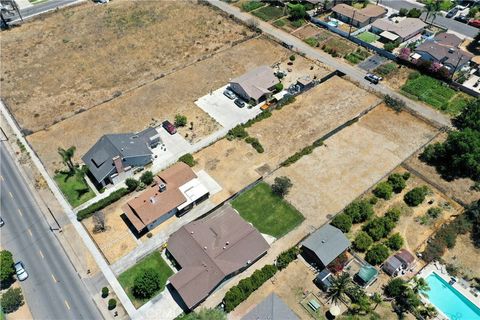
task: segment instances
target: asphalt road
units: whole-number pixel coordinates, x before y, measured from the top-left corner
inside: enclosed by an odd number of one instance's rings
[[[434,20],[434,24],[445,27],[452,31],[456,32],[471,38],[475,37],[479,33],[480,29],[474,27],[454,20],[453,18],[451,19],[438,15]],[[423,10],[423,6],[407,1],[401,0],[381,0],[380,3],[381,4],[396,10],[400,10],[401,8],[405,8],[410,9],[415,7]],[[426,17],[426,13],[423,13],[421,17],[422,21]],[[430,22],[432,18],[429,17],[428,22]]]
[[[6,149],[4,142],[0,142],[0,213],[6,224],[0,229],[0,239],[2,248],[12,251],[15,262],[22,260],[30,277],[21,283],[22,290],[31,311],[34,319],[62,319],[103,319],[86,289],[47,223],[29,190],[15,163]]]
[[[25,19],[46,12],[65,6],[70,5],[76,2],[81,2],[78,0],[50,0],[45,2],[31,6],[32,7],[25,8],[20,10],[23,19]],[[12,17],[12,21],[18,21],[19,17],[16,15]]]

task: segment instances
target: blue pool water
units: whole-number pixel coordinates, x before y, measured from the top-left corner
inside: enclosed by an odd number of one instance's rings
[[[477,307],[464,296],[434,272],[425,279],[431,289],[427,292],[428,296],[428,300],[438,309],[452,320],[480,320],[480,308]]]

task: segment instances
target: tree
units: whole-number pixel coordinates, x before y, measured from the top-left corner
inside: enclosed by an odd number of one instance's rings
[[[287,195],[290,189],[293,185],[291,181],[288,177],[284,176],[280,176],[282,177],[276,177],[273,184],[271,188],[273,193],[283,198],[286,194]]]
[[[388,183],[391,185],[393,192],[398,193],[402,192],[402,190],[406,187],[406,183],[404,178],[403,175],[402,175],[398,173],[394,173],[394,174],[389,175],[388,179]]]
[[[327,292],[327,298],[329,302],[333,304],[337,304],[340,302],[346,303],[345,302],[346,293],[352,285],[352,279],[348,273],[343,272],[343,273],[336,277],[332,277],[331,284]]]
[[[131,192],[135,191],[138,187],[139,183],[136,179],[132,178],[127,178],[125,182],[128,190]]]
[[[426,23],[428,19],[431,15],[433,17],[430,23],[429,22],[430,26],[432,25],[436,17],[437,13],[440,9],[440,6],[441,2],[439,1],[431,0],[433,1],[429,1],[425,4],[424,8],[427,13],[424,20]]]
[[[467,208],[466,215],[470,221],[472,225],[471,232],[471,236],[473,243],[477,248],[480,247],[480,200],[474,202]]]
[[[2,294],[0,301],[1,309],[2,307],[3,312],[7,313],[11,313],[15,311],[21,306],[24,304],[24,299],[20,288],[9,288],[6,292]]]
[[[392,278],[387,284],[384,288],[384,292],[387,297],[394,298],[398,297],[405,289],[406,287],[406,283],[403,279],[399,278]]]
[[[379,293],[375,292],[371,297],[372,302],[375,303],[375,307],[374,305],[373,310],[375,310],[379,304],[383,302],[383,298],[382,297]]]
[[[407,16],[413,18],[418,18],[420,17],[422,13],[420,9],[417,8],[413,8],[408,11]]]
[[[425,295],[427,294],[425,293],[431,289],[425,279],[417,276],[415,276],[412,280],[412,291],[416,294],[422,293]]]
[[[383,181],[378,184],[373,191],[374,195],[379,198],[381,198],[387,200],[391,198],[393,190],[391,185],[390,184],[390,183]]]
[[[399,16],[403,17],[407,15],[408,13],[408,9],[406,8],[401,8],[399,11]]]
[[[182,127],[186,126],[187,122],[187,117],[183,115],[178,114],[174,116],[176,117],[175,118],[174,123],[176,127]]]
[[[385,218],[389,219],[394,222],[398,222],[400,218],[401,214],[401,209],[397,207],[393,207],[385,214]]]
[[[394,250],[398,250],[403,246],[404,242],[403,238],[402,237],[399,233],[394,233],[396,234],[391,235],[386,242],[386,244],[390,249]]]
[[[306,11],[305,6],[301,4],[289,4],[289,9],[290,19],[293,20],[303,19],[305,18],[307,14]]]
[[[275,84],[274,89],[275,92],[279,92],[283,90],[284,86],[280,81],[279,83]]]
[[[105,218],[105,216],[103,212],[101,211],[96,211],[93,215],[92,217],[94,225],[93,232],[96,233],[100,233],[106,231]]]
[[[114,298],[108,300],[108,310],[112,310],[116,308],[117,304],[117,303],[116,299],[112,299]]]
[[[75,171],[75,167],[72,159],[75,153],[76,149],[75,145],[68,148],[69,149],[58,148],[58,153],[61,157],[62,158],[62,162],[67,166],[70,173],[76,172]]]
[[[389,255],[389,251],[387,247],[385,245],[381,244],[374,244],[367,252],[365,258],[366,261],[372,265],[376,265],[380,264],[385,261],[388,257]]]
[[[427,186],[420,186],[422,187],[417,187],[411,190],[405,194],[404,199],[405,203],[409,206],[413,207],[417,206],[422,203],[425,199],[426,195],[428,194],[429,190]]]
[[[278,270],[281,270],[287,267],[289,263],[296,259],[298,254],[299,254],[299,248],[295,246],[283,252],[277,257],[275,265],[277,266]]]
[[[476,99],[467,104],[462,111],[457,117],[453,119],[453,123],[457,129],[461,130],[469,128],[473,130],[480,131],[480,99]],[[477,40],[480,41],[480,39]]]
[[[386,237],[395,226],[395,222],[390,219],[391,218],[385,217],[376,217],[363,226],[363,230],[368,233],[374,241],[378,241],[382,238]]]
[[[428,304],[418,309],[419,314],[425,319],[432,319],[436,317],[437,317],[438,313],[437,309],[433,306],[430,304]]]
[[[160,272],[156,269],[152,268],[144,269],[144,272],[139,274],[134,280],[134,284],[132,290],[134,296],[141,299],[147,299],[151,297],[158,291],[161,289],[161,276]]]
[[[216,309],[209,309],[203,308],[198,311],[192,312],[188,314],[181,317],[177,318],[177,320],[226,320],[227,318],[226,314],[222,310]]]
[[[349,216],[343,213],[336,215],[330,224],[335,227],[336,227],[345,233],[348,233],[350,229],[352,226],[352,218]]]
[[[367,250],[373,243],[373,241],[371,237],[365,232],[363,231],[359,231],[361,232],[358,232],[353,243],[354,249],[358,251],[363,252]]]
[[[12,253],[6,250],[2,250],[1,252],[0,250],[0,284],[1,288],[7,288],[13,281],[13,276],[15,273],[14,266],[13,268],[14,263]]]
[[[102,298],[106,298],[109,294],[109,290],[108,287],[104,287],[102,288],[102,292],[101,294]]]
[[[148,186],[148,185],[152,184],[153,180],[153,173],[150,171],[146,171],[141,175],[140,180],[141,182]]]
[[[351,203],[344,209],[344,213],[352,218],[352,222],[355,223],[360,223],[365,221],[369,219],[374,213],[373,208],[371,204],[368,200],[356,200]]]

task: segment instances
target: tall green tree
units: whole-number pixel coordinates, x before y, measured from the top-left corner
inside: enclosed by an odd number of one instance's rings
[[[0,250],[0,284],[2,288],[5,288],[9,286],[13,281],[13,276],[15,273],[14,266],[13,268],[14,263],[12,253],[6,250],[2,250],[1,252]]]
[[[21,306],[23,305],[24,301],[24,299],[20,288],[11,288],[1,295],[0,301],[1,309],[6,313],[11,313],[15,311]]]
[[[341,302],[345,303],[347,291],[352,287],[352,279],[348,273],[344,272],[338,276],[332,278],[331,285],[328,289],[327,293],[327,297],[328,301],[334,304]]]
[[[62,158],[62,162],[66,165],[68,169],[71,173],[75,172],[75,167],[72,159],[75,153],[76,149],[75,145],[68,148],[69,149],[58,148],[58,153],[61,157]]]

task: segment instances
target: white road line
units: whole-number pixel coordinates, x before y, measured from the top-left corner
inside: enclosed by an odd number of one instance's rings
[[[64,302],[68,310],[70,310],[70,307],[67,301],[68,300],[64,300]]]
[[[13,199],[14,198],[11,192],[9,192],[10,197]]]
[[[31,229],[27,229],[27,230],[31,237],[33,237],[33,235]]]
[[[44,258],[44,256],[41,250],[39,250],[39,253],[42,258],[43,260]]]
[[[52,273],[51,276],[54,282],[57,283],[58,282]]]

